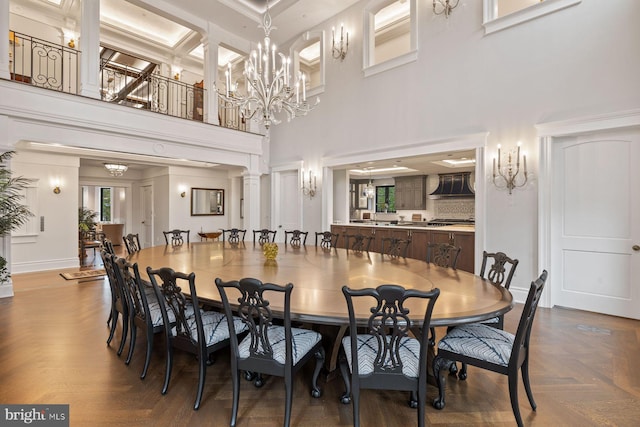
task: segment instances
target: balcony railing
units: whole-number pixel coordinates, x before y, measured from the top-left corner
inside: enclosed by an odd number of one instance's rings
[[[101,64],[101,75],[100,92],[102,100],[113,103],[146,110],[181,118],[199,121],[203,121],[203,102],[205,91],[201,85],[192,85],[162,76],[155,71],[155,66],[145,70],[140,70],[107,60],[103,60]]]
[[[65,46],[51,43],[47,41],[16,32],[10,32],[10,69],[11,79],[47,89],[74,94],[79,94],[79,51]]]
[[[159,75],[155,63],[143,71],[108,59],[102,58],[100,66],[100,96],[103,101],[196,121],[204,121],[204,101],[206,93],[202,83],[192,85]],[[10,30],[10,74],[12,80],[51,90],[78,95],[80,84],[80,51],[66,46],[57,44],[16,32]],[[244,131],[248,131],[248,121],[241,116],[238,108],[219,100],[218,107],[219,126]]]

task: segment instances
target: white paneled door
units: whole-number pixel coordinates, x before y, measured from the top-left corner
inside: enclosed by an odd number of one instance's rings
[[[625,317],[640,319],[640,173],[638,167],[640,163],[640,131],[618,131],[571,138],[553,144],[551,251],[554,282],[552,299],[556,305]]]
[[[140,240],[143,248],[154,246],[153,237],[153,227],[152,208],[153,204],[152,199],[152,186],[141,186],[141,204],[142,209],[141,230]]]
[[[273,171],[273,176],[275,184],[274,193],[273,219],[277,232],[277,241],[284,241],[285,235],[285,231],[290,231],[296,229],[300,229],[302,225],[302,218],[301,195],[298,170]]]

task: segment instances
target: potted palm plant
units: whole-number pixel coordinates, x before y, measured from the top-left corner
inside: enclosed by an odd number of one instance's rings
[[[29,217],[33,215],[26,206],[20,203],[23,197],[22,191],[28,187],[32,180],[22,177],[13,177],[12,171],[8,169],[5,163],[16,153],[12,151],[8,151],[0,154],[0,237],[3,237],[25,224]],[[0,286],[9,281],[10,276],[10,272],[8,271],[6,259],[0,255]]]

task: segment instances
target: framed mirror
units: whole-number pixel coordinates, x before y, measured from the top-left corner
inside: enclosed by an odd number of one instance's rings
[[[191,216],[220,215],[224,215],[224,189],[195,188],[191,188]]]

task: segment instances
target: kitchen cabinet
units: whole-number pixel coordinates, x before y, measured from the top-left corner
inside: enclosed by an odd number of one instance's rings
[[[474,271],[474,262],[475,232],[458,232],[431,230],[431,242],[436,243],[448,243],[461,248],[461,249],[457,262],[457,269],[473,273]]]
[[[376,236],[377,227],[367,227],[339,225],[331,225],[331,232],[339,234],[338,241],[336,247],[341,248],[346,248],[346,240],[345,236],[348,234],[351,235],[362,234],[366,236]],[[375,238],[371,240],[370,251],[377,251],[376,240]]]
[[[411,230],[412,248],[410,258],[417,259],[425,261],[427,256],[427,246],[431,239],[431,230]]]
[[[395,177],[395,198],[396,210],[422,210],[426,209],[426,175],[421,175],[417,176]]]

